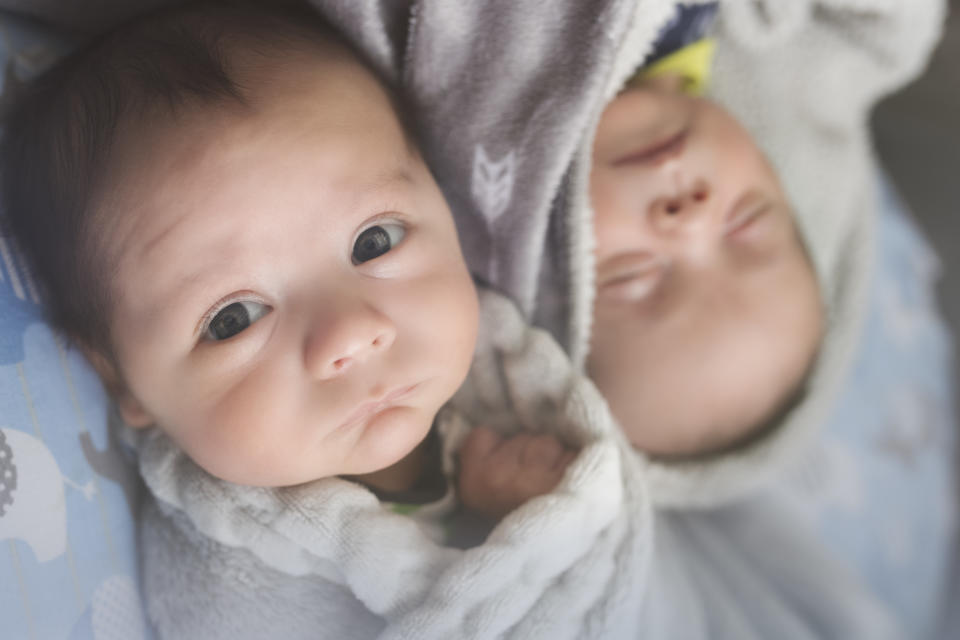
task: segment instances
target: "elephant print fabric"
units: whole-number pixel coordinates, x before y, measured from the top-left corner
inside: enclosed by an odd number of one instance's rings
[[[0,577],[0,635],[5,639],[135,640],[152,637],[145,623],[137,586],[134,510],[137,486],[135,472],[109,434],[107,404],[100,383],[83,359],[44,323],[38,290],[7,238],[0,236]],[[0,14],[0,66],[4,88],[14,90],[17,80],[40,70],[64,48],[34,26]]]

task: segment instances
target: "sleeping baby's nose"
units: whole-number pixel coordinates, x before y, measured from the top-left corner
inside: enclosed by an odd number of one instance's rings
[[[321,380],[334,378],[348,371],[353,365],[361,363],[378,353],[387,350],[393,343],[396,336],[396,328],[387,316],[364,302],[359,301],[345,308],[329,309],[321,312],[308,333],[304,350],[305,367],[312,375]]]
[[[711,188],[705,180],[697,180],[688,186],[684,186],[676,190],[675,194],[660,196],[651,201],[648,211],[648,216],[650,224],[655,231],[668,233],[684,230],[688,228],[702,223],[708,216],[706,215],[711,205]]]

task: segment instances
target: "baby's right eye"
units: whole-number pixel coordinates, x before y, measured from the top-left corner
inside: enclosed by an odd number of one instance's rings
[[[354,265],[358,265],[374,259],[388,252],[404,239],[406,232],[405,227],[398,222],[384,221],[364,230],[355,241],[351,258]]]
[[[218,311],[210,320],[203,334],[206,339],[216,341],[226,340],[240,333],[269,312],[271,308],[264,304],[253,301],[238,301],[229,304]]]

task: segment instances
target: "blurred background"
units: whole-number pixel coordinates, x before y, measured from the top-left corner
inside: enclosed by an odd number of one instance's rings
[[[955,341],[960,334],[960,0],[950,0],[951,12],[940,44],[926,73],[906,89],[883,102],[876,111],[873,124],[881,160],[896,186],[941,258],[943,271],[939,289],[941,306],[952,328]],[[955,362],[954,397],[960,399],[960,358]]]
[[[925,74],[906,89],[883,102],[876,110],[873,125],[881,162],[940,257],[943,270],[939,284],[940,304],[952,330],[955,343],[960,339],[960,0],[950,0],[951,11],[940,43]],[[960,629],[960,610],[956,600],[960,595],[960,554],[956,554],[953,562],[952,585],[946,596],[948,617],[945,629]],[[954,360],[954,403],[960,406],[960,357]]]

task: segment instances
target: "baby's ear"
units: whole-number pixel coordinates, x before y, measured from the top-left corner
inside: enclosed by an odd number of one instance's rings
[[[142,428],[153,424],[153,419],[127,387],[112,360],[106,356],[99,350],[80,345],[80,349],[98,374],[116,405],[121,417],[125,424],[133,428]]]

